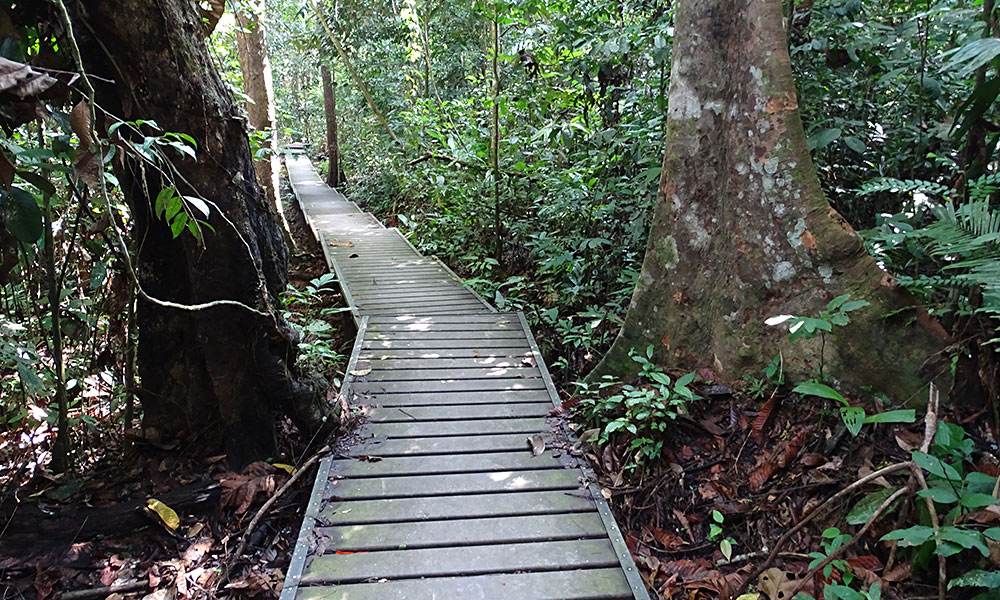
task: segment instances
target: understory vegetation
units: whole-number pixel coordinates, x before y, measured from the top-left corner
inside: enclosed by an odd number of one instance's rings
[[[203,2],[211,59],[231,92],[253,104],[246,90],[235,36],[247,28],[231,11],[259,14],[273,69],[276,128],[281,144],[303,143],[324,175],[330,154],[320,67],[332,72],[344,194],[402,232],[424,254],[438,256],[499,310],[525,312],[564,402],[558,414],[579,437],[575,449],[593,464],[648,588],[657,597],[761,599],[1000,598],[1000,113],[1000,13],[992,0],[927,2],[828,0],[788,3],[788,41],[800,110],[823,191],[884,271],[884,286],[902,286],[927,309],[910,320],[931,322],[947,342],[943,358],[928,368],[954,383],[948,390],[930,386],[917,398],[900,398],[831,378],[824,368],[827,339],[872,305],[859,293],[837,296],[819,314],[776,314],[760,325],[787,333],[787,347],[763,349],[772,360],[762,370],[727,376],[712,354],[691,370],[655,360],[653,346],[631,349],[632,374],[589,376],[620,333],[642,267],[663,165],[676,6],[667,0],[511,1],[235,0]],[[321,442],[288,415],[272,415],[279,444],[269,458],[232,471],[221,456],[197,458],[200,439],[179,440],[142,426],[144,383],[137,373],[138,304],[145,297],[137,258],[145,243],[113,165],[124,155],[143,164],[143,173],[173,183],[152,191],[151,213],[174,237],[201,249],[216,230],[218,207],[187,193],[175,163],[196,159],[208,143],[148,120],[119,120],[111,109],[88,104],[59,29],[9,22],[0,22],[0,107],[0,513],[11,549],[30,541],[53,503],[73,510],[181,490],[175,509],[221,505],[225,513],[175,526],[176,512],[149,505],[173,536],[164,545],[147,532],[134,549],[80,544],[79,556],[102,563],[98,574],[54,562],[55,544],[36,565],[0,553],[0,579],[21,597],[50,598],[62,581],[108,585],[139,572],[153,591],[166,574],[185,583],[184,597],[276,597],[296,532],[294,500],[283,499],[270,525],[250,539],[254,561],[231,573],[227,557],[253,505],[271,494]],[[353,322],[289,189],[278,190],[290,231],[290,283],[277,309],[293,330],[296,358],[288,368],[335,404],[353,340]],[[787,377],[787,355],[811,340],[823,348],[808,377]],[[9,76],[23,64],[35,66],[54,82],[42,93]],[[247,143],[256,160],[270,160],[269,130],[251,130]],[[219,186],[242,183],[228,172]]]

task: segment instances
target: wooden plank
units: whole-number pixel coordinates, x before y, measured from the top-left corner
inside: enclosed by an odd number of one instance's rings
[[[521,359],[532,354],[524,349],[512,348],[496,348],[484,349],[466,348],[444,349],[421,349],[377,348],[375,349],[363,349],[359,356],[360,360],[403,359],[409,359],[423,361],[430,359],[449,358],[482,359]]]
[[[409,358],[402,357],[396,358],[384,358],[376,356],[359,362],[358,368],[373,368],[379,371],[397,369],[413,369],[424,368],[428,370],[437,369],[471,369],[475,368],[490,369],[535,369],[534,360],[525,363],[524,357],[495,357],[469,358],[449,358],[435,357],[431,359]]]
[[[332,463],[330,476],[342,478],[386,477],[423,474],[466,473],[497,471],[514,471],[548,469],[562,469],[562,464],[548,452],[534,457],[525,444],[522,451],[472,454],[462,454],[427,456],[407,456],[383,458],[374,462],[360,458],[335,459]]]
[[[519,379],[540,377],[540,373],[534,366],[518,365],[508,367],[492,366],[480,366],[461,368],[437,368],[415,369],[389,368],[379,363],[383,361],[363,361],[357,365],[356,370],[375,367],[373,371],[366,376],[366,382],[380,381],[427,380],[450,379],[480,379],[513,378]]]
[[[411,456],[432,454],[475,453],[522,450],[528,447],[528,433],[440,437],[391,439],[380,437],[370,437],[372,432],[370,426],[364,426],[360,434],[370,436],[344,452],[348,455],[353,456],[371,455],[383,457],[396,456]]]
[[[481,420],[435,422],[391,423],[381,423],[371,424],[367,426],[373,435],[391,438],[420,438],[442,436],[484,435],[495,434],[534,433],[548,430],[545,418],[523,418],[521,419]]]
[[[489,306],[485,305],[479,305],[457,309],[450,307],[439,309],[432,309],[418,308],[403,310],[384,309],[376,310],[368,309],[365,314],[374,315],[393,315],[400,314],[423,315],[454,314],[458,313],[481,314],[491,313]]]
[[[328,497],[339,497],[345,500],[356,500],[464,494],[521,491],[560,490],[580,489],[582,474],[578,469],[559,469],[561,470],[502,471],[386,477],[364,479],[332,480],[327,490]]]
[[[503,405],[485,404],[435,406],[376,407],[369,410],[368,419],[372,423],[385,422],[436,421],[478,419],[495,418],[499,419],[521,417],[546,417],[552,409],[552,404],[548,402]]]
[[[470,290],[455,283],[453,284],[443,284],[424,289],[416,289],[408,285],[404,289],[394,288],[384,288],[368,290],[354,295],[364,295],[370,299],[376,299],[380,302],[386,303],[393,302],[403,302],[412,303],[416,301],[425,302],[432,302],[453,297],[471,297],[475,299]]]
[[[364,339],[369,340],[418,340],[445,339],[450,340],[459,339],[466,340],[511,339],[526,340],[524,332],[519,330],[479,331],[412,331],[370,332]]]
[[[517,321],[517,315],[509,313],[493,313],[489,315],[474,316],[464,315],[455,315],[432,317],[413,317],[409,316],[389,317],[374,317],[370,320],[373,325],[408,323],[429,323],[433,324],[456,323],[479,323],[506,322]]]
[[[355,381],[352,385],[352,389],[358,393],[366,393],[376,395],[383,393],[433,393],[453,391],[458,392],[465,391],[470,392],[496,390],[534,390],[545,389],[544,382],[540,379],[497,379],[495,380],[438,380],[387,382],[373,382]]]
[[[459,349],[463,348],[480,349],[481,353],[500,348],[505,349],[517,349],[522,352],[530,350],[525,341],[521,340],[422,340],[389,341],[383,340],[362,340],[363,349],[377,350],[386,349]]]
[[[600,539],[469,546],[454,548],[432,548],[409,550],[391,550],[342,555],[325,555],[314,558],[304,571],[302,582],[308,584],[331,582],[353,582],[376,578],[406,578],[497,573],[521,571],[533,571],[612,567],[619,563],[609,541]]]
[[[513,516],[535,514],[554,514],[595,511],[593,500],[573,492],[559,491],[540,491],[434,497],[433,502],[423,498],[409,498],[378,500],[340,501],[328,501],[319,515],[332,525],[350,525],[370,523],[385,523],[460,518]]]
[[[317,535],[328,538],[326,546],[327,551],[363,551],[484,544],[595,538],[606,535],[603,525],[598,515],[591,513],[572,513],[553,515],[534,515],[498,518],[484,518],[385,524],[360,525],[349,527],[317,527]],[[566,472],[545,472],[549,475]]]
[[[329,587],[301,587],[295,600],[448,600],[461,598],[535,600],[620,600],[633,598],[624,579],[620,568],[597,569],[487,575],[404,580],[340,585]]]
[[[381,333],[386,332],[409,331],[438,332],[465,331],[469,332],[482,331],[521,331],[520,325],[516,322],[504,321],[499,321],[495,323],[444,323],[440,324],[434,323],[394,324],[383,324],[373,325],[371,331]]]
[[[444,289],[438,296],[406,295],[403,290],[395,291],[388,290],[375,294],[362,294],[355,292],[353,298],[356,304],[377,308],[434,307],[448,307],[479,306],[483,305],[470,293],[462,288],[455,287],[451,290]],[[420,339],[419,337],[408,339]]]

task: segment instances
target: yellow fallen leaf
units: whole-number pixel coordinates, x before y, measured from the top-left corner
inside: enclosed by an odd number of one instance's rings
[[[273,463],[273,466],[283,470],[290,474],[294,474],[296,472],[296,468],[291,465],[280,463]]]
[[[171,508],[158,499],[152,498],[147,500],[147,507],[155,512],[170,529],[174,530],[178,528],[180,523],[177,513]]]
[[[747,593],[749,594],[744,594],[738,597],[736,600],[759,600],[760,596],[759,594],[753,593]]]
[[[352,370],[348,373],[355,376],[364,376],[369,374],[372,372],[372,368],[366,368],[368,369]]]

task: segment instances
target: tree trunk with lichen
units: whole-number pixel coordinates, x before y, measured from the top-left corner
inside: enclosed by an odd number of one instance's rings
[[[280,168],[277,151],[278,145],[272,74],[266,42],[266,35],[259,11],[264,8],[248,6],[236,13],[237,28],[235,34],[240,65],[247,99],[246,108],[250,125],[261,135],[260,148],[263,154],[253,162],[257,176],[267,195],[268,201],[278,218],[288,245],[293,248],[292,238],[279,196],[279,176]]]
[[[653,345],[659,362],[677,367],[710,366],[729,378],[756,371],[781,351],[789,378],[806,378],[820,366],[821,339],[787,343],[787,329],[764,326],[766,318],[781,314],[817,316],[830,300],[844,293],[872,304],[851,314],[851,324],[827,337],[824,370],[840,384],[868,385],[903,402],[921,396],[925,376],[934,369],[929,361],[943,346],[943,332],[866,252],[859,237],[826,201],[814,171],[800,120],[780,0],[681,0],[677,6],[663,172],[642,270],[621,333],[592,377],[603,373],[634,374],[635,366],[627,352]]]
[[[296,348],[291,329],[281,316],[278,294],[287,286],[287,252],[280,227],[256,176],[241,110],[214,66],[203,38],[202,22],[194,3],[187,0],[103,0],[68,3],[88,72],[98,76],[97,104],[125,120],[155,120],[163,131],[187,133],[197,141],[197,159],[168,154],[174,173],[163,164],[153,168],[119,140],[114,167],[129,207],[140,248],[134,260],[141,285],[151,297],[188,305],[223,300],[236,300],[267,316],[232,306],[219,306],[193,312],[168,308],[145,299],[138,300],[138,370],[144,430],[154,437],[181,440],[184,446],[208,453],[224,449],[235,466],[272,456],[275,445],[274,425],[277,414],[291,415],[303,429],[316,430],[329,412],[320,395],[298,379],[293,366]],[[152,209],[158,192],[173,184],[180,194],[205,198],[212,208],[207,220],[215,231],[203,227],[203,243],[186,230],[176,237]],[[121,126],[115,135],[141,143],[142,139]]]

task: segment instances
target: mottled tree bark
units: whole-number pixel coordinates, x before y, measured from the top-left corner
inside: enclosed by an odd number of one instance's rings
[[[267,151],[265,155],[253,162],[257,176],[267,195],[268,201],[273,208],[285,235],[286,242],[291,245],[292,238],[279,196],[279,179],[280,167],[277,151],[278,147],[272,73],[266,43],[266,33],[258,11],[251,6],[250,10],[236,12],[237,27],[235,37],[247,101],[246,107],[250,125],[256,130],[264,134],[260,149]]]
[[[826,371],[842,383],[870,385],[903,401],[914,399],[923,387],[920,371],[942,346],[941,329],[875,264],[850,226],[832,209],[822,194],[806,145],[790,66],[780,0],[682,0],[677,6],[663,174],[641,274],[622,331],[596,373],[635,373],[627,351],[653,344],[660,361],[677,367],[714,366],[730,377],[757,370],[769,359],[783,351],[786,369],[793,379],[813,373],[819,364],[820,339],[787,343],[787,329],[764,326],[768,317],[781,314],[817,316],[830,300],[843,293],[871,302],[871,307],[851,314],[852,324],[835,332],[826,345]]]
[[[151,297],[186,304],[236,300],[268,316],[228,305],[193,312],[171,309],[140,298],[137,309],[139,395],[143,410],[143,428],[185,440],[185,447],[213,453],[224,447],[230,462],[237,466],[272,455],[276,413],[291,414],[303,428],[316,428],[327,410],[311,387],[299,382],[292,369],[295,347],[290,329],[280,315],[277,296],[287,285],[287,253],[279,224],[256,177],[241,111],[213,64],[202,36],[202,23],[194,3],[187,0],[105,0],[69,3],[87,71],[116,83],[99,85],[96,99],[102,107],[126,120],[153,119],[166,131],[189,133],[197,142],[197,160],[169,155],[177,176],[170,178],[136,158],[135,153],[118,151],[114,167],[130,206],[139,250],[135,260],[141,285]],[[215,232],[204,230],[204,245],[186,231],[175,239],[166,223],[153,214],[153,200],[159,191],[172,183],[182,195],[200,196],[213,204],[209,220]],[[116,134],[142,141],[122,126]]]
[[[321,69],[325,113],[328,162],[328,170],[326,182],[329,187],[338,187],[343,181],[340,165],[339,141],[336,106],[336,92],[330,69],[324,65]]]

